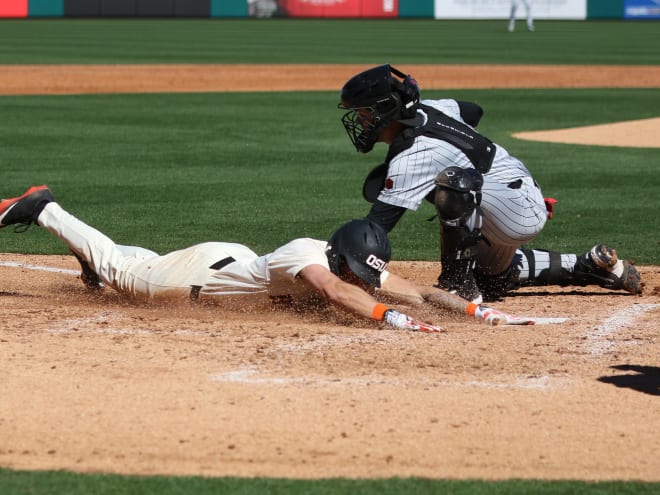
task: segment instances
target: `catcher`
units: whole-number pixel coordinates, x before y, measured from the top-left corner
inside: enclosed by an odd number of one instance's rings
[[[477,303],[501,299],[510,290],[522,285],[595,285],[614,290],[624,290],[634,294],[641,293],[640,275],[632,264],[618,258],[615,250],[599,243],[582,256],[521,247],[538,235],[551,215],[554,200],[544,198],[539,186],[523,163],[500,146],[474,130],[483,115],[482,107],[474,103],[449,99],[421,101],[418,84],[413,78],[386,64],[362,72],[349,79],[342,88],[339,108],[347,110],[341,120],[352,143],[359,152],[369,153],[378,141],[390,146],[384,163],[373,169],[364,183],[363,192],[366,199],[373,204],[366,217],[390,232],[407,210],[417,210],[425,199],[434,204],[440,221],[441,271],[437,286]]]
[[[88,284],[104,284],[129,297],[147,300],[180,300],[266,294],[273,299],[289,298],[298,301],[319,298],[354,315],[378,321],[397,329],[435,333],[442,329],[389,306],[373,297],[382,295],[407,304],[419,305],[429,303],[477,318],[491,324],[532,324],[533,320],[515,317],[491,308],[474,304],[436,288],[417,285],[388,271],[387,266],[391,257],[390,243],[384,230],[367,219],[353,220],[340,227],[327,242],[308,238],[295,239],[267,255],[260,256],[241,244],[221,242],[205,242],[161,256],[148,249],[118,245],[106,236],[70,214],[59,205],[46,185],[30,187],[23,195],[0,201],[0,226],[37,224],[64,241],[85,268]]]

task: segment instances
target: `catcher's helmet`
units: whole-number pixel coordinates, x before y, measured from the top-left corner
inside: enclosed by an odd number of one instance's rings
[[[329,240],[326,250],[330,269],[335,275],[342,276],[342,265],[347,265],[350,271],[362,280],[372,286],[380,287],[380,275],[386,268],[391,258],[391,247],[386,232],[378,225],[366,219],[353,220],[345,224],[336,231]]]
[[[383,130],[389,126],[392,121],[415,117],[420,95],[417,81],[386,63],[353,76],[343,87],[340,95],[341,99],[338,108],[350,110],[342,116],[342,122],[353,144],[359,152],[366,153],[372,149]]]

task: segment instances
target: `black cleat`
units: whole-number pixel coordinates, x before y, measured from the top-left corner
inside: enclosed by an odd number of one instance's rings
[[[616,250],[605,245],[600,244],[595,246],[589,251],[578,258],[574,271],[574,276],[577,281],[586,284],[593,284],[612,290],[624,290],[632,294],[642,294],[642,286],[640,274],[632,263],[618,259]]]
[[[46,185],[30,187],[22,196],[0,200],[0,229],[10,225],[23,225],[28,226],[33,223],[37,223],[37,218],[46,204],[55,200],[52,194]]]
[[[472,263],[470,260],[458,260],[442,266],[442,271],[435,287],[445,290],[475,304],[482,304],[483,298],[475,279],[473,271],[471,267]]]
[[[93,291],[97,291],[103,289],[104,285],[101,281],[97,273],[89,266],[88,262],[83,259],[78,255],[72,251],[71,252],[76,258],[79,262],[81,266],[81,273],[80,278],[86,288]]]

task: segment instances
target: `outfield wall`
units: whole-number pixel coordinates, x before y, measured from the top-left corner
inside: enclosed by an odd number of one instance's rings
[[[447,19],[503,19],[509,16],[510,0],[255,0],[0,0],[0,17],[9,18],[44,17],[141,17],[260,18],[283,17],[319,18],[424,18]],[[660,19],[660,0],[534,0],[534,18],[539,19]],[[524,15],[524,8],[520,8],[519,16]]]

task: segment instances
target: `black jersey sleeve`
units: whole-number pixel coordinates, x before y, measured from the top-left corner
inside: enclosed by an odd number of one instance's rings
[[[473,127],[477,127],[484,113],[482,107],[477,104],[472,102],[460,101],[456,100],[459,107],[461,117],[465,123]]]
[[[367,218],[381,226],[386,232],[390,232],[406,211],[406,209],[402,207],[392,205],[376,200],[373,204]]]

